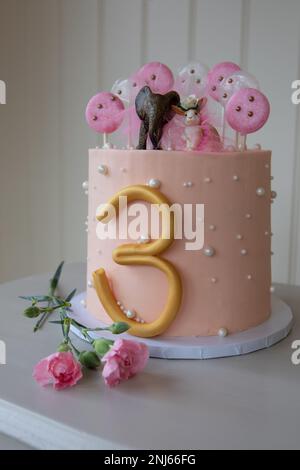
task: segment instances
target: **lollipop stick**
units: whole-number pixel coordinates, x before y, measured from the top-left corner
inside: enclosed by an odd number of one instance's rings
[[[221,122],[222,132],[221,137],[222,135],[222,141],[223,147],[225,144],[226,128],[225,112],[225,108],[226,107],[222,106]]]
[[[239,134],[237,131],[235,134],[235,146],[237,150],[239,147]]]
[[[128,136],[127,149],[129,149],[129,150],[133,148],[132,141],[132,119],[129,111],[128,113]]]
[[[103,147],[104,149],[108,149],[112,148],[112,146],[108,141],[108,135],[109,134],[105,133],[103,135]]]
[[[247,149],[247,144],[246,146],[247,139],[247,135],[242,135],[241,138],[241,149],[242,151],[246,151]]]
[[[103,147],[106,148],[107,148],[108,144],[108,138],[106,133],[104,133],[103,136]]]

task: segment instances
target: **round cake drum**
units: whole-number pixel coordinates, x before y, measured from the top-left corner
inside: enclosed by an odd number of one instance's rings
[[[177,359],[208,359],[241,355],[267,348],[277,343],[287,337],[292,327],[293,319],[292,312],[288,305],[278,298],[272,295],[272,314],[269,320],[259,326],[240,333],[223,338],[214,336],[208,337],[186,337],[140,338],[125,334],[121,336],[124,338],[143,342],[148,345],[150,352],[150,356],[154,358]],[[102,324],[91,316],[81,302],[86,298],[86,293],[82,293],[74,298],[73,303],[73,311],[71,316],[79,323],[88,328],[106,327],[107,325]],[[116,336],[106,331],[101,332],[91,332],[90,336],[95,339],[100,337],[112,339],[116,339]],[[71,328],[72,332],[82,339],[84,338],[79,329],[73,326]]]

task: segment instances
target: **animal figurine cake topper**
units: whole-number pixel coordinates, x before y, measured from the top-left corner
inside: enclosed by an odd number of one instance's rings
[[[148,136],[149,136],[154,149],[160,149],[160,143],[163,133],[163,129],[166,124],[172,120],[176,113],[181,113],[180,104],[180,97],[178,93],[174,91],[169,92],[164,95],[155,93],[152,92],[149,86],[144,86],[140,91],[136,98],[136,110],[141,122],[139,138],[138,149],[146,149]]]
[[[110,93],[102,92],[94,96],[87,105],[86,116],[88,124],[95,131],[104,135],[104,148],[111,148],[107,135],[119,130],[118,142],[126,138],[125,149],[148,149],[182,150],[218,152],[223,151],[246,150],[246,135],[260,129],[266,123],[271,109],[268,100],[260,91],[258,80],[233,62],[223,62],[216,65],[209,70],[204,64],[193,61],[181,68],[175,78],[169,67],[159,62],[151,62],[143,66],[126,79],[120,79],[115,82]],[[229,126],[234,130],[233,134]]]

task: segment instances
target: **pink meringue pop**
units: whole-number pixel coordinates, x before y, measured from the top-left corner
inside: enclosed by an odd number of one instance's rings
[[[227,121],[232,128],[244,136],[257,131],[263,127],[269,118],[270,110],[270,105],[268,100],[264,94],[257,90],[252,88],[244,88],[234,94],[227,104],[225,114]]]
[[[152,62],[144,65],[131,79],[136,79],[139,90],[144,86],[149,86],[153,93],[165,94],[170,91],[171,91],[174,84],[174,77],[172,71],[165,65],[159,62]]]
[[[220,101],[220,88],[224,83],[225,79],[231,75],[235,72],[242,70],[238,65],[232,62],[223,62],[214,66],[208,73],[208,92],[211,97],[216,101]]]

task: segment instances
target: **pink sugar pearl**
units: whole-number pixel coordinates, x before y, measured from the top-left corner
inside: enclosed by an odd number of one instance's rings
[[[99,133],[105,133],[109,134],[117,130],[120,126],[123,120],[124,114],[124,105],[118,97],[108,92],[102,92],[92,97],[87,106],[86,113],[86,119],[89,127]]]
[[[251,134],[262,128],[269,118],[270,110],[270,105],[268,100],[264,94],[257,90],[252,88],[245,88],[240,90],[232,96],[227,105],[225,115],[230,126],[235,130],[243,135]]]
[[[172,71],[165,65],[159,62],[152,62],[144,65],[135,75],[135,76],[140,90],[144,86],[149,86],[153,93],[165,94],[172,90],[174,83],[174,77]]]
[[[242,69],[236,64],[232,62],[223,62],[216,65],[209,71],[208,76],[208,93],[214,100],[219,101],[220,99],[220,87],[224,84],[224,80],[235,72],[236,72]]]

